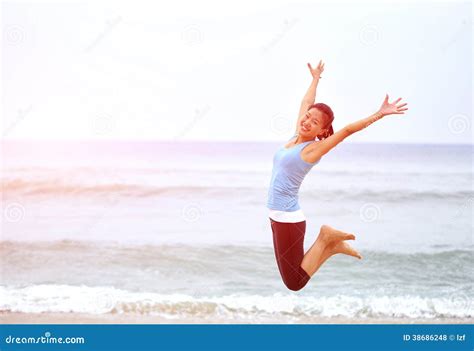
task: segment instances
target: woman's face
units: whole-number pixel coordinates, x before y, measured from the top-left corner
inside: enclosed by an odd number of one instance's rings
[[[324,130],[323,125],[324,121],[324,117],[322,112],[316,108],[312,108],[308,111],[307,111],[300,124],[299,129],[299,135],[310,137],[315,139],[318,135],[322,134]]]

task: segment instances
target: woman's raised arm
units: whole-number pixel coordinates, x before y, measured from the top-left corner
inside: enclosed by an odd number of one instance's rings
[[[385,116],[393,114],[404,114],[404,111],[409,109],[405,107],[407,103],[396,105],[400,102],[401,98],[399,98],[392,103],[387,102],[389,98],[387,94],[380,108],[377,112],[365,118],[352,123],[325,139],[322,140],[309,146],[310,150],[309,157],[310,162],[316,162],[333,148],[345,139],[346,137],[367,127]]]
[[[296,126],[295,134],[297,133],[299,124],[301,120],[304,116],[309,106],[311,106],[315,101],[317,88],[321,74],[324,70],[324,64],[321,59],[316,68],[312,68],[310,63],[307,64],[311,74],[313,78],[311,83],[307,91],[302,100],[299,111]]]

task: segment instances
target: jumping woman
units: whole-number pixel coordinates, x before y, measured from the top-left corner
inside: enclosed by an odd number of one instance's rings
[[[294,136],[285,145],[278,149],[273,158],[273,167],[267,204],[273,236],[274,249],[278,267],[283,281],[287,288],[294,291],[302,289],[325,261],[333,255],[338,254],[345,254],[361,259],[361,255],[346,242],[346,240],[356,240],[354,235],[333,228],[327,225],[322,225],[318,237],[308,251],[304,254],[304,240],[306,228],[306,220],[298,202],[298,192],[303,179],[313,166],[320,162],[322,157],[351,134],[358,132],[387,115],[396,114],[404,114],[406,103],[400,104],[401,97],[390,104],[387,95],[378,111],[368,117],[350,124],[334,134],[332,126],[334,116],[330,107],[323,103],[315,103],[316,92],[319,80],[324,69],[324,64],[321,60],[314,70],[308,62],[308,67],[313,78],[308,90],[302,101],[299,112]]]

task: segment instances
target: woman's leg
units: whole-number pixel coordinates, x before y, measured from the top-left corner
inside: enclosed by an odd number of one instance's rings
[[[301,267],[306,271],[309,276],[313,276],[327,259],[333,255],[339,253],[350,255],[355,257],[362,258],[362,256],[347,243],[343,240],[354,240],[355,236],[352,234],[343,232],[326,225],[323,225],[316,240],[309,250],[305,254],[301,263]]]
[[[306,272],[301,266],[304,255],[304,241],[306,225],[306,221],[294,223],[279,222],[275,221],[270,218],[273,234],[273,240],[275,255],[279,271],[283,281],[287,288],[294,291],[297,291],[303,288],[309,280],[310,276]]]

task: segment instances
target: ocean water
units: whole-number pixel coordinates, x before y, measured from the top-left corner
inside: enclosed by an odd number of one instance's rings
[[[300,190],[300,204],[307,218],[306,249],[314,242],[323,223],[355,234],[357,239],[350,243],[364,256],[363,260],[341,255],[334,256],[325,263],[302,291],[289,291],[281,280],[274,256],[270,224],[265,206],[274,152],[282,143],[86,142],[10,142],[2,143],[2,197],[0,311],[40,312],[85,312],[95,314],[127,313],[154,314],[169,318],[197,318],[210,321],[218,317],[245,318],[253,322],[269,318],[290,323],[316,321],[319,317],[376,318],[470,318],[474,316],[473,174],[472,145],[450,145],[341,144],[321,160],[307,176]]]

